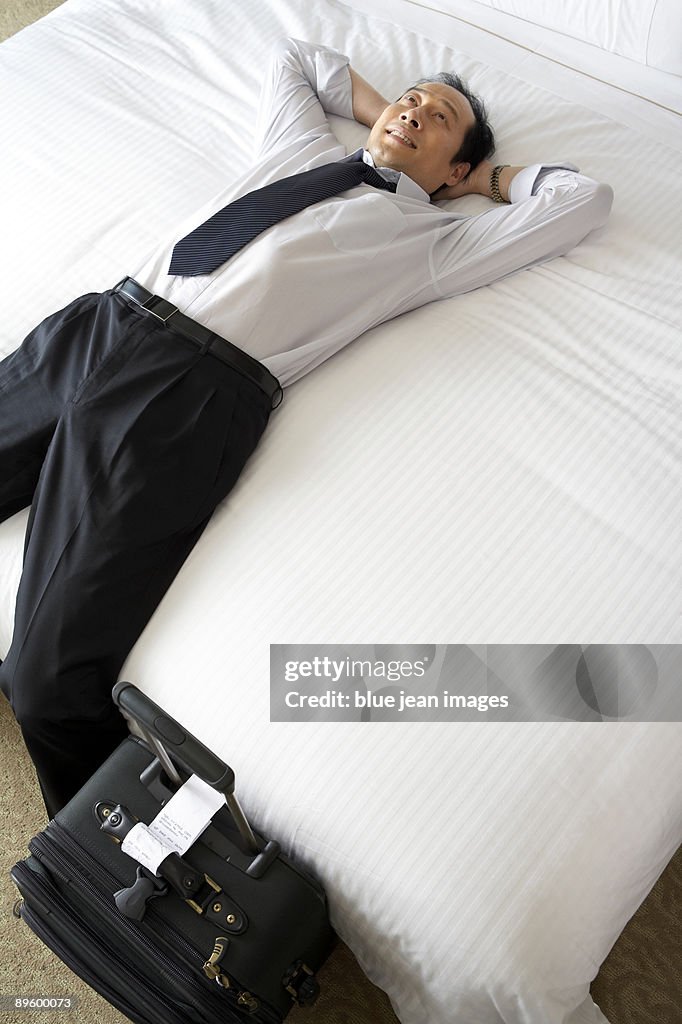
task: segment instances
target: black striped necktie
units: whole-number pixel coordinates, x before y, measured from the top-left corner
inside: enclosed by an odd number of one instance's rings
[[[210,273],[223,263],[264,230],[309,206],[363,183],[395,192],[397,184],[387,181],[371,166],[354,154],[353,156],[278,180],[264,187],[248,193],[221,209],[175,244],[168,272],[172,275],[192,276]]]

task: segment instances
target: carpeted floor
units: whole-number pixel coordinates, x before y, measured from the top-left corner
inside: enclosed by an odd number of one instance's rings
[[[3,785],[0,789],[0,814],[4,838],[0,860],[0,905],[3,953],[0,969],[0,995],[39,995],[78,996],[79,1006],[67,1019],[73,1024],[125,1024],[126,1019],[88,987],[51,953],[11,911],[18,895],[8,873],[13,863],[25,856],[28,840],[45,825],[45,815],[35,775],[7,701],[0,694],[0,743]],[[592,985],[592,995],[612,1024],[682,1024],[682,849],[670,864],[646,901],[628,924]],[[321,973],[323,996],[312,1011],[294,1011],[287,1020],[292,1024],[396,1024],[387,997],[366,980],[348,949],[341,944]],[[57,7],[62,0],[0,0],[0,41]],[[55,1014],[35,1012],[17,1014],[0,1010],[0,1024],[53,1024]],[[464,1020],[452,1024],[472,1024]]]
[[[0,0],[0,42],[25,26],[37,20],[61,4],[64,0]]]

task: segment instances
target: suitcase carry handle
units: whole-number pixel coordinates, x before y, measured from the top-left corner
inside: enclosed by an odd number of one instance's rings
[[[169,759],[168,752],[188,772],[195,775],[224,795],[235,823],[250,852],[259,853],[260,847],[234,793],[234,771],[195,737],[181,726],[136,686],[128,681],[120,681],[112,688],[112,699],[124,716],[138,724],[144,736],[152,745],[165,769],[176,783],[182,782]]]
[[[136,686],[130,682],[120,681],[112,688],[112,698],[124,715],[136,722],[159,741],[186,770],[195,774],[218,791],[228,796],[234,792],[234,772],[211,751],[173,719]]]

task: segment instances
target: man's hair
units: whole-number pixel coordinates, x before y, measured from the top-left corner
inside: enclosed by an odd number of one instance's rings
[[[456,74],[448,72],[439,72],[433,75],[422,77],[404,92],[430,82],[445,84],[460,92],[469,103],[475,118],[474,123],[468,130],[458,151],[454,155],[450,163],[468,162],[472,171],[479,163],[493,154],[495,147],[494,135],[483,100],[471,91],[466,83]]]

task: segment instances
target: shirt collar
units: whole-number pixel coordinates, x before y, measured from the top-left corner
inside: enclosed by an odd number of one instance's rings
[[[397,182],[396,193],[406,197],[416,199],[427,203],[431,202],[429,194],[419,186],[416,182],[403,172],[397,171],[393,169],[385,167],[377,167],[376,170],[380,174],[387,180]],[[358,149],[354,155],[362,153],[362,161],[375,168],[375,165],[371,153],[365,149]]]

